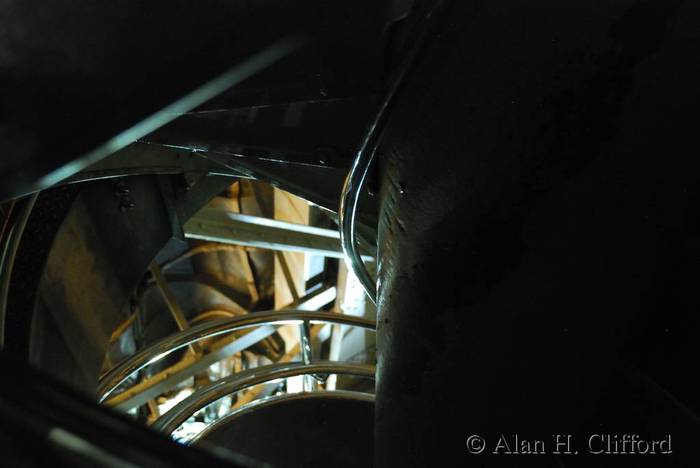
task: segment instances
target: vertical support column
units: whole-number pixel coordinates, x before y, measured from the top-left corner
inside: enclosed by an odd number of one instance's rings
[[[309,322],[305,320],[299,325],[300,341],[300,352],[303,364],[310,364],[313,358],[312,354],[311,339],[311,331]],[[303,375],[303,387],[305,392],[309,392],[314,391],[316,386],[313,375]]]

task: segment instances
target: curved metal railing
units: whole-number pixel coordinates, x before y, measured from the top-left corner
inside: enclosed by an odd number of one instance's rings
[[[370,299],[376,304],[377,296],[377,287],[366,268],[358,249],[355,230],[357,208],[359,200],[366,177],[380,143],[382,134],[390,115],[392,109],[395,105],[397,96],[426,41],[428,31],[435,21],[436,13],[444,8],[446,0],[442,0],[437,2],[425,13],[426,25],[419,30],[411,48],[398,68],[381,102],[373,119],[367,129],[343,185],[338,215],[339,219],[341,243],[344,254],[345,261],[348,267],[359,279]]]
[[[237,415],[274,402],[281,402],[295,398],[299,395],[314,395],[375,401],[371,393],[341,390],[319,390],[314,382],[320,380],[320,375],[347,375],[374,380],[375,365],[350,362],[326,361],[312,362],[311,335],[310,324],[323,323],[345,325],[375,331],[376,327],[374,321],[347,315],[318,311],[282,310],[252,313],[228,319],[202,323],[168,336],[119,363],[101,378],[98,389],[98,400],[109,404],[136,388],[137,384],[112,397],[112,395],[131,376],[175,351],[189,346],[198,341],[247,329],[252,331],[238,337],[227,347],[225,355],[212,353],[215,362],[248,348],[276,331],[278,326],[293,324],[299,326],[299,353],[300,361],[288,363],[276,363],[249,369],[229,375],[196,390],[156,420],[152,427],[171,436],[180,427],[199,411],[221,399],[258,385],[275,383],[291,377],[303,376],[303,392],[263,397],[244,404],[222,418],[230,422]],[[207,366],[211,364],[206,355],[190,365],[189,369],[199,368],[202,362]],[[219,424],[217,419],[203,429],[210,432],[212,426]],[[202,436],[199,432],[191,439],[188,443]],[[122,403],[114,403],[117,408]]]
[[[269,383],[285,378],[303,375],[334,374],[351,375],[374,379],[375,366],[366,364],[348,363],[328,361],[308,364],[304,363],[274,364],[251,369],[231,375],[199,389],[179,403],[157,420],[152,427],[169,435],[198,411],[221,398],[258,384]]]
[[[99,402],[103,402],[123,383],[132,375],[173,352],[201,340],[244,329],[265,326],[280,326],[285,324],[332,323],[359,327],[374,330],[376,325],[372,321],[352,316],[314,311],[285,310],[281,311],[268,311],[252,313],[226,320],[203,323],[164,338],[144,349],[118,364],[105,374],[100,380],[97,392]],[[259,341],[262,336],[249,333],[236,340],[238,347],[242,350]],[[267,335],[274,332],[274,328]]]
[[[353,391],[337,390],[336,391],[316,392],[305,392],[288,394],[276,395],[258,399],[239,408],[222,417],[210,424],[188,441],[189,446],[197,444],[219,429],[233,422],[240,417],[250,412],[263,408],[294,401],[321,398],[329,398],[374,403],[375,399],[373,394]]]

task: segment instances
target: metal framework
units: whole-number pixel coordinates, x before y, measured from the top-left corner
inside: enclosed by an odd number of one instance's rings
[[[267,336],[274,332],[274,328],[283,324],[322,323],[338,323],[346,325],[357,326],[372,330],[376,328],[374,322],[357,317],[313,311],[286,310],[257,312],[225,320],[200,324],[166,337],[130,357],[115,366],[101,378],[97,393],[99,402],[103,402],[130,376],[175,351],[203,339],[209,338],[244,329],[268,326],[271,330]],[[233,343],[239,342],[238,348],[245,349],[265,337],[252,331],[240,338]]]
[[[351,316],[325,312],[290,310],[253,313],[215,322],[209,322],[183,329],[128,358],[111,369],[101,380],[98,392],[99,401],[123,410],[137,407],[150,401],[164,390],[192,375],[205,369],[212,364],[247,348],[275,332],[278,326],[285,324],[297,324],[299,328],[299,346],[300,362],[280,362],[235,373],[199,389],[156,420],[152,427],[169,435],[196,412],[223,397],[263,383],[272,383],[288,377],[303,376],[304,393],[315,393],[319,391],[316,382],[323,382],[322,375],[353,375],[374,380],[375,365],[332,361],[313,362],[311,346],[311,323],[327,323],[360,327],[375,331],[375,325],[372,321]],[[176,350],[195,344],[201,340],[252,328],[252,330],[215,352],[199,357],[197,352],[195,361],[186,363],[183,369],[171,374],[166,372],[162,379],[149,386],[145,381],[109,399],[128,377],[154,363]],[[260,403],[256,400],[240,407],[234,413],[251,410]],[[371,394],[360,393],[351,397],[366,400],[374,398]],[[359,392],[338,392],[337,397]],[[336,393],[335,391],[323,391],[323,395]]]
[[[336,258],[343,258],[339,239],[340,235],[337,231],[248,215],[238,213],[212,209],[203,209],[185,223],[185,238],[292,252],[304,252]],[[373,260],[374,256],[365,254],[359,258],[368,261]]]
[[[335,374],[352,375],[374,379],[375,369],[374,365],[326,361],[328,362],[276,364],[260,367],[241,372],[222,379],[200,389],[185,399],[157,420],[152,427],[169,435],[196,412],[217,400],[223,397],[258,384],[273,382],[280,379],[297,376],[306,376],[314,374]],[[311,390],[304,389],[309,393]]]

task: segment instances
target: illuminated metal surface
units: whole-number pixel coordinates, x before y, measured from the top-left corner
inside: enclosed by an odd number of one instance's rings
[[[185,365],[178,364],[169,367],[151,376],[121,393],[104,400],[104,404],[122,411],[127,411],[140,406],[187,379],[205,370],[213,364],[253,345],[265,339],[277,331],[277,326],[263,325],[217,350],[203,355],[193,355],[196,360]],[[331,287],[301,298],[298,304],[289,307],[297,310],[316,310],[335,299],[335,287]]]
[[[186,238],[254,247],[285,251],[304,252],[342,259],[343,255],[339,240],[341,236],[337,231],[292,223],[220,210],[204,209],[199,212],[186,223],[184,228]],[[363,255],[364,260],[372,260],[374,256],[368,255]]]
[[[131,375],[176,350],[203,339],[212,337],[238,330],[264,325],[298,324],[304,321],[315,322],[327,322],[338,323],[372,329],[376,328],[374,322],[356,317],[312,311],[287,310],[283,311],[267,311],[253,313],[225,320],[200,324],[162,339],[154,344],[144,349],[117,365],[101,378],[97,393],[99,402],[104,401],[113,391]]]
[[[414,45],[400,66],[373,120],[369,126],[345,180],[341,194],[339,213],[340,233],[345,262],[358,278],[372,301],[376,304],[377,290],[376,284],[368,272],[358,251],[356,233],[356,220],[358,203],[366,177],[381,139],[382,133],[396,99],[397,93],[414,63],[425,41],[427,27],[423,28]],[[427,15],[428,20],[439,9],[443,6],[444,2],[438,0]]]
[[[317,374],[335,374],[354,375],[373,379],[375,374],[375,366],[366,364],[334,362],[329,361],[309,364],[302,363],[276,364],[259,367],[231,375],[200,389],[185,399],[156,421],[152,427],[157,430],[170,434],[189,418],[195,412],[220,398],[258,384],[300,375]]]
[[[189,153],[185,154],[181,151],[158,147],[141,142],[136,142],[107,157],[62,181],[61,184],[79,183],[98,180],[139,175],[192,174],[201,174],[205,176],[225,176],[233,178],[243,178],[248,177],[243,174],[215,163],[197,153]]]
[[[299,326],[300,341],[299,339],[301,355],[303,364],[307,365],[311,364],[313,356],[311,342],[311,333],[310,326],[308,321],[304,321]],[[314,391],[316,386],[315,383],[315,377],[311,375],[303,375],[303,385],[304,391],[309,392]],[[316,380],[320,380],[316,376]]]
[[[206,354],[182,369],[174,371],[170,368],[149,378],[141,383],[103,402],[105,404],[121,411],[127,411],[140,406],[187,379],[197,374],[205,371],[213,364],[250,347],[263,340],[276,332],[276,327],[268,325],[259,327],[218,350]]]

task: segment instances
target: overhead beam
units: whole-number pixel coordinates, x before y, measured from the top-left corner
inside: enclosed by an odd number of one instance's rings
[[[274,250],[310,253],[335,258],[343,258],[338,232],[334,230],[319,228],[220,210],[204,209],[192,217],[185,225],[184,229],[186,238],[261,248]],[[373,261],[373,256],[364,251],[363,260]]]
[[[245,175],[229,167],[225,167],[216,163],[197,152],[189,152],[159,145],[152,145],[142,142],[136,142],[123,149],[86,168],[78,173],[64,180],[61,184],[77,183],[105,179],[138,175],[165,175],[182,174],[188,179],[204,176],[226,176],[234,178],[246,177]]]

